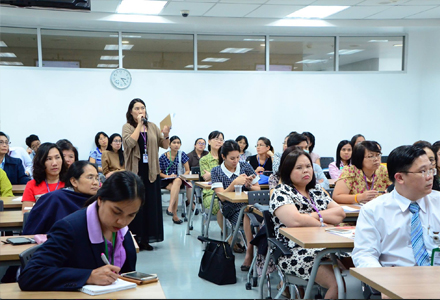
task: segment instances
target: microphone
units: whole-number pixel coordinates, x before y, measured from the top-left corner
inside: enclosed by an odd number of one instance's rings
[[[142,117],[142,121],[144,125],[147,125],[147,121],[148,122],[146,118]]]

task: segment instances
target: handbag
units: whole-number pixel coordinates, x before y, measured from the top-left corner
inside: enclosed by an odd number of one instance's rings
[[[258,185],[264,184],[268,184],[269,180],[269,176],[267,176],[262,174],[258,176],[260,177],[260,178],[258,182],[260,184]]]
[[[202,258],[198,275],[199,277],[218,285],[235,284],[236,282],[235,255],[234,257],[230,246],[227,242],[214,240],[205,237],[199,236],[198,239],[203,242],[207,242],[204,254]]]

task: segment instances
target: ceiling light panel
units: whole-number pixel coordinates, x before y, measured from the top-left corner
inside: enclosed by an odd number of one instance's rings
[[[304,60],[296,62],[295,63],[303,64],[307,64],[308,62],[308,64],[319,63],[327,62],[327,60],[321,60],[317,59],[315,60],[311,59],[307,59],[305,60]]]
[[[167,3],[167,1],[157,1],[137,0],[123,0],[117,9],[117,13],[138,14],[142,14],[155,15],[159,14]]]
[[[116,68],[120,65],[116,64],[98,64],[97,67],[100,68]]]
[[[15,66],[21,66],[24,64],[21,62],[14,62],[0,61],[0,65],[4,65]]]
[[[13,53],[7,53],[3,52],[5,53],[0,53],[0,57],[18,57]]]
[[[222,50],[221,49],[220,53],[245,53],[250,51],[254,49],[252,48],[226,48]]]
[[[4,41],[0,41],[0,47],[7,47],[6,43]]]
[[[119,56],[101,56],[100,60],[119,60]]]
[[[231,59],[229,58],[213,58],[210,57],[203,59],[202,62],[225,62]]]
[[[119,46],[114,44],[109,44],[105,46],[104,50],[119,50]],[[122,45],[122,50],[131,50],[134,45],[130,45],[124,44],[126,45]]]
[[[342,49],[338,51],[339,55],[349,55],[364,51],[364,49]],[[331,53],[327,53],[327,55],[334,55],[334,52],[329,52]]]
[[[350,7],[348,6],[307,6],[288,15],[286,18],[295,18],[316,19],[321,19],[342,11]]]

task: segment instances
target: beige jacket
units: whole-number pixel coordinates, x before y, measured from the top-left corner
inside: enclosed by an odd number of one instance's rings
[[[149,165],[149,179],[151,183],[155,181],[160,172],[159,163],[159,146],[165,149],[168,149],[163,147],[163,143],[165,140],[160,130],[154,123],[148,122],[147,137],[147,149]],[[136,129],[128,123],[123,125],[122,132],[122,138],[124,150],[125,169],[133,172],[138,175],[138,164],[141,157],[141,150],[140,152],[138,141],[130,137]],[[143,155],[143,148],[142,153]]]
[[[106,175],[111,172],[116,171],[123,171],[125,166],[121,166],[120,163],[119,158],[119,154],[112,151],[106,150],[102,152],[101,162],[102,164],[103,174]]]

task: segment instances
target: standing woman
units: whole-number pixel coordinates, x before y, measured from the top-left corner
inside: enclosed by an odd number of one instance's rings
[[[247,160],[251,165],[254,169],[257,174],[261,174],[265,171],[273,171],[272,161],[274,154],[274,150],[271,144],[270,140],[264,137],[259,137],[256,147],[257,151],[256,155],[248,157]]]
[[[97,164],[99,173],[103,173],[101,159],[103,151],[107,150],[108,144],[108,136],[106,133],[102,132],[98,132],[95,136],[95,144],[97,148],[91,151],[89,156],[89,160],[91,163],[95,163]]]
[[[245,135],[241,135],[237,137],[235,141],[237,142],[240,147],[240,161],[246,162],[246,159],[251,156],[251,155],[250,151],[245,151],[247,150],[249,145],[248,140]]]
[[[122,132],[122,137],[124,150],[125,169],[139,175],[142,179],[145,187],[145,198],[146,204],[140,210],[135,219],[131,224],[130,229],[135,235],[141,250],[154,250],[150,243],[163,241],[164,237],[163,226],[162,204],[160,186],[160,172],[158,154],[159,148],[168,149],[169,145],[169,134],[170,128],[166,125],[162,131],[153,123],[148,121],[148,117],[144,101],[138,98],[134,98],[130,103],[126,115],[127,123],[123,125]]]
[[[115,133],[110,136],[109,140],[109,144],[108,149],[102,152],[102,165],[103,173],[107,179],[109,177],[115,172],[125,170],[125,165],[124,156],[122,148],[122,139],[121,134]]]
[[[65,184],[63,181],[67,169],[62,152],[56,144],[52,143],[42,143],[37,151],[33,161],[33,174],[34,178],[26,184],[22,199],[22,211],[25,212],[24,208],[33,206],[40,196],[53,191],[64,188]]]
[[[332,179],[336,179],[339,178],[343,168],[346,166],[350,166],[351,164],[352,148],[350,142],[347,140],[343,140],[338,144],[337,148],[336,157],[336,162],[333,162],[329,164],[329,173]]]

